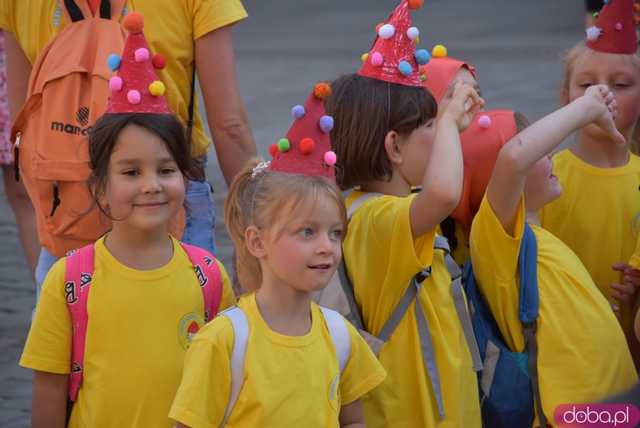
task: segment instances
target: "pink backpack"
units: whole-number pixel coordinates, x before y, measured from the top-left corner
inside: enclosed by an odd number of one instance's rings
[[[71,371],[69,381],[69,398],[71,402],[75,402],[83,379],[83,366],[88,319],[87,306],[88,296],[94,270],[94,245],[92,244],[70,252],[66,258],[65,287],[65,295],[72,322],[72,350]],[[214,256],[202,248],[181,243],[193,266],[203,294],[205,311],[204,316],[205,323],[211,320],[218,312],[222,294],[222,277]]]

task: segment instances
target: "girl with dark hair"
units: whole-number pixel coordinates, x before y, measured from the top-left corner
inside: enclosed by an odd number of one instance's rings
[[[185,198],[186,174],[190,166],[190,148],[182,125],[167,107],[162,84],[155,75],[143,35],[131,34],[127,40],[118,75],[112,78],[110,84],[112,92],[106,114],[97,121],[89,136],[90,188],[96,203],[112,223],[111,229],[96,242],[56,262],[46,277],[20,364],[34,370],[32,416],[32,427],[64,427],[68,417],[68,426],[172,427],[168,412],[180,381],[184,356],[193,335],[221,309],[233,305],[235,298],[223,266],[206,251],[182,244],[169,234],[170,224],[182,208]],[[67,399],[73,404],[67,414]]]

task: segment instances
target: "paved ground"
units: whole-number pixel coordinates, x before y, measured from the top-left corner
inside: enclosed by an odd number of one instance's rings
[[[303,102],[316,80],[331,79],[340,74],[355,71],[359,65],[360,54],[367,51],[373,39],[375,24],[386,17],[396,0],[296,0],[280,1],[244,0],[251,18],[237,26],[235,36],[238,72],[242,95],[248,110],[260,153],[266,155],[268,145],[284,135],[290,124],[289,110],[292,105]],[[451,55],[470,61],[477,66],[483,93],[489,107],[515,108],[535,119],[557,107],[561,70],[559,62],[562,52],[582,37],[582,2],[578,0],[454,0],[426,0],[424,8],[414,15],[414,23],[421,31],[422,46],[429,48],[437,43],[445,43]],[[0,386],[0,426],[7,428],[28,426],[30,401],[30,373],[18,367],[17,362],[28,328],[34,297],[32,281],[20,250],[13,217],[2,191],[0,191]],[[216,189],[216,206],[220,214],[226,188],[214,160],[209,167],[209,176]],[[230,258],[230,244],[223,231],[224,227],[218,217],[217,231],[221,258],[227,263]]]

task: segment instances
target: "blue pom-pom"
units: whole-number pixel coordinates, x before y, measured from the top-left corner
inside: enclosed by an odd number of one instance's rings
[[[301,105],[295,105],[292,109],[291,111],[292,115],[295,119],[301,119],[305,114],[305,108]]]
[[[420,50],[416,50],[415,54],[416,62],[420,65],[424,65],[428,63],[431,58],[431,56],[427,50],[423,49],[418,49]]]
[[[325,115],[321,117],[319,121],[319,125],[321,129],[325,134],[331,132],[334,126],[334,121],[333,117],[326,115]]]
[[[121,62],[121,58],[119,55],[115,54],[110,54],[107,60],[107,64],[110,70],[112,71],[116,71],[119,69]]]
[[[411,64],[406,61],[401,61],[398,66],[399,72],[406,76],[407,76],[411,74],[413,70]]]

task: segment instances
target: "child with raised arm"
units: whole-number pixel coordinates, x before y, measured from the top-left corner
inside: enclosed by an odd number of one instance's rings
[[[519,318],[519,287],[518,260],[525,222],[531,227],[537,242],[537,275],[539,299],[539,313],[536,326],[537,356],[537,369],[542,410],[548,423],[554,424],[554,411],[559,404],[593,402],[622,391],[634,384],[637,377],[623,334],[607,301],[599,291],[579,258],[559,239],[539,225],[538,211],[562,194],[562,187],[553,171],[549,153],[572,132],[589,125],[595,126],[615,144],[624,147],[625,139],[615,127],[616,102],[613,94],[604,84],[588,88],[583,96],[535,123],[508,141],[500,150],[485,196],[473,221],[470,239],[473,270],[481,291],[509,348],[521,353],[525,345],[523,326]],[[540,426],[539,413],[533,426]]]
[[[327,84],[317,84],[304,106],[294,106],[293,113],[296,119],[287,136],[271,148],[273,161],[249,164],[234,180],[225,204],[225,222],[236,249],[240,285],[251,292],[240,299],[237,307],[223,313],[197,335],[186,356],[184,375],[170,414],[183,427],[199,428],[224,426],[231,427],[364,427],[361,399],[384,379],[385,372],[365,342],[351,325],[336,312],[320,307],[311,301],[312,293],[325,288],[334,273],[341,258],[341,245],[346,225],[346,211],[334,175],[335,154],[330,149],[329,134],[334,119],[324,114],[323,100],[331,90]]]
[[[455,289],[444,261],[444,251],[434,249],[436,226],[457,206],[462,185],[462,162],[459,132],[467,126],[483,103],[473,88],[464,84],[458,85],[448,106],[436,119],[437,109],[434,99],[422,86],[418,67],[426,52],[416,49],[409,14],[415,2],[403,0],[390,17],[378,30],[378,36],[360,71],[335,80],[327,108],[337,121],[332,133],[332,144],[338,155],[338,185],[352,191],[346,200],[348,210],[353,212],[343,247],[347,274],[351,280],[366,330],[384,341],[378,357],[389,375],[384,383],[364,398],[365,419],[369,427],[477,427],[481,425],[477,386],[472,357],[452,293]],[[411,188],[422,185],[420,193],[412,194]],[[405,308],[398,316],[396,308]]]
[[[207,251],[180,243],[168,233],[171,220],[183,206],[187,173],[190,167],[190,150],[182,124],[170,111],[163,94],[148,90],[150,85],[163,87],[155,73],[144,34],[137,32],[128,35],[118,75],[111,79],[112,91],[106,113],[96,122],[89,136],[90,187],[97,205],[112,221],[112,229],[97,241],[58,261],[47,275],[20,364],[34,370],[32,424],[33,428],[92,427],[172,427],[172,422],[167,415],[180,381],[184,356],[193,335],[220,310],[234,304],[235,298],[223,266]],[[68,416],[68,400],[73,404]]]

